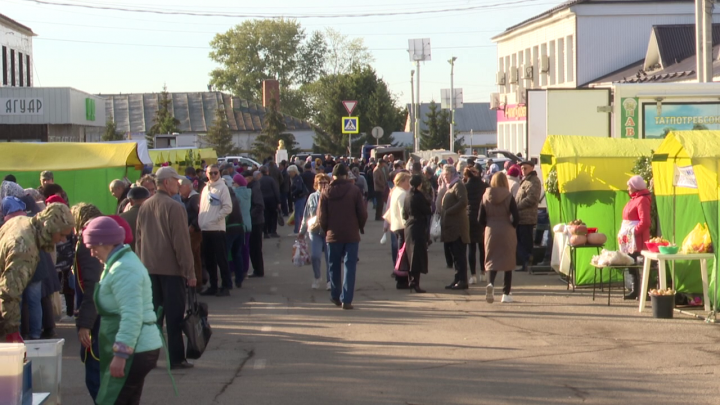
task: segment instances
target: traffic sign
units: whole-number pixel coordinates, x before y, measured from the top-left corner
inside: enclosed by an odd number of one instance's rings
[[[358,134],[359,132],[358,117],[342,117],[342,134]]]
[[[346,101],[342,101],[342,103],[346,110],[348,114],[348,115],[352,115],[352,114],[358,103],[357,101],[353,100],[344,100]]]
[[[382,128],[378,126],[379,127],[374,127],[371,132],[372,136],[376,139],[378,139],[382,137],[384,133],[383,129]]]

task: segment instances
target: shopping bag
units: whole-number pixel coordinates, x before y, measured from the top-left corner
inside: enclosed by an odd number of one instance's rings
[[[383,245],[387,243],[388,235],[388,233],[386,232],[384,232],[380,240],[380,244],[384,244]]]
[[[295,211],[293,211],[290,215],[287,221],[287,225],[294,225],[295,223]]]
[[[687,254],[692,253],[706,253],[712,251],[712,244],[709,230],[706,224],[702,224],[698,223],[696,226],[685,238],[682,245],[682,252]]]
[[[212,330],[208,320],[208,308],[206,303],[197,301],[196,293],[194,288],[189,288],[187,293],[188,307],[183,323],[183,331],[187,339],[186,357],[189,359],[199,359],[205,350],[212,334]]]
[[[278,209],[277,223],[279,226],[283,226],[285,225],[285,221],[282,213],[281,210]]]
[[[398,252],[398,257],[395,266],[394,272],[393,272],[396,277],[408,277],[409,273],[410,267],[405,248],[406,248],[406,244],[403,244],[400,248]]]
[[[310,257],[309,253],[305,239],[300,239],[294,241],[293,248],[292,261],[295,266],[300,267],[307,264],[310,264]]]
[[[433,239],[437,239],[441,237],[441,220],[440,215],[439,213],[435,213],[432,217],[430,231],[430,237]]]
[[[51,297],[52,301],[53,312],[56,317],[60,316],[64,313],[63,308],[63,303],[59,292],[54,292]]]
[[[310,232],[315,233],[319,233],[322,231],[317,215],[310,217],[307,221],[307,227]]]

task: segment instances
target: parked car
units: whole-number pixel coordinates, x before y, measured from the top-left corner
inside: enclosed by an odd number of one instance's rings
[[[248,157],[242,156],[228,156],[224,157],[218,157],[218,164],[230,163],[239,164],[246,164],[249,166],[255,165],[259,168],[262,164]]]
[[[317,153],[300,153],[296,155],[293,155],[290,159],[291,162],[293,162],[297,159],[301,159],[304,163],[306,161],[308,156],[311,156],[312,161],[314,161],[319,158],[324,165],[325,163],[325,154]]]

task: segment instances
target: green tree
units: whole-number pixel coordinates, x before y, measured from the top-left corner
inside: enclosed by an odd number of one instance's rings
[[[363,38],[351,38],[332,28],[326,28],[324,37],[326,42],[326,49],[327,55],[324,60],[324,70],[329,74],[333,75],[349,73],[358,68],[366,67],[370,66],[374,59],[369,51],[365,46]]]
[[[427,129],[421,131],[420,140],[420,150],[442,149],[449,150],[450,140],[449,140],[451,120],[451,114],[449,110],[440,109],[438,105],[432,100],[429,106],[429,111],[426,115],[426,119],[422,121],[426,125]],[[463,139],[456,136],[454,144],[454,151],[463,151]]]
[[[702,124],[694,124],[692,128],[692,130],[707,130],[709,129],[706,125]]]
[[[673,127],[665,127],[663,130],[662,138],[666,138],[669,133],[677,130]]]
[[[305,43],[301,46],[299,54],[297,77],[298,82],[302,85],[310,84],[325,74],[325,69],[326,55],[328,51],[328,47],[325,38],[321,32],[315,31]]]
[[[384,135],[378,142],[382,144],[389,144],[393,142],[391,133],[402,128],[405,117],[403,110],[397,107],[397,100],[389,91],[386,83],[380,79],[371,67],[357,67],[350,73],[323,76],[311,86],[309,100],[312,111],[312,121],[316,124],[314,140],[316,152],[329,153],[336,155],[342,155],[347,154],[348,142],[348,134],[342,134],[342,117],[348,115],[342,104],[342,100],[357,100],[358,104],[353,114],[359,118],[359,131],[364,134],[353,135],[353,155],[359,155],[360,146],[366,143],[376,143],[370,132],[376,125],[384,129]]]
[[[174,117],[170,111],[172,101],[167,90],[167,86],[165,85],[161,93],[159,103],[159,107],[153,119],[154,124],[146,133],[146,139],[148,148],[154,148],[154,136],[160,134],[170,134],[180,132],[179,129],[180,122]]]
[[[224,109],[218,108],[215,112],[215,118],[204,139],[204,143],[206,143],[213,148],[218,156],[229,156],[237,154],[238,149],[234,143],[232,134],[229,127],[226,114]]]
[[[278,110],[276,100],[272,98],[265,114],[263,125],[263,132],[258,136],[253,144],[253,153],[256,158],[261,161],[270,156],[274,157],[279,141],[283,140],[289,156],[296,155],[299,151],[298,145],[293,134],[285,132],[286,126],[283,115]]]
[[[109,119],[106,124],[106,126],[103,134],[101,137],[102,141],[116,141],[124,139],[124,134],[118,131],[117,130],[117,126],[113,119]]]

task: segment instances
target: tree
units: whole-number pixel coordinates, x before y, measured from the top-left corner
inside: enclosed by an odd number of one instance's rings
[[[170,134],[180,132],[179,129],[180,122],[174,117],[170,111],[170,108],[172,104],[166,85],[164,85],[159,102],[159,107],[153,119],[154,124],[146,133],[146,139],[148,148],[154,148],[154,136],[160,134]]]
[[[405,117],[401,109],[396,106],[397,101],[389,91],[385,82],[377,76],[376,72],[371,67],[357,67],[350,73],[324,76],[311,86],[309,100],[312,110],[312,120],[316,124],[314,141],[316,152],[329,153],[336,155],[342,155],[347,154],[348,141],[348,134],[342,134],[342,117],[348,115],[342,104],[342,100],[358,100],[358,105],[353,114],[359,118],[359,129],[364,135],[353,135],[353,147],[354,155],[358,155],[361,145],[365,143],[377,143],[369,132],[376,126],[383,128],[384,134],[378,143],[389,144],[393,142],[391,132],[401,130]]]
[[[325,69],[326,55],[328,52],[328,47],[325,38],[321,32],[315,31],[305,43],[301,46],[299,55],[297,76],[298,82],[302,85],[310,84],[325,74]]]
[[[204,142],[211,146],[216,152],[217,156],[229,156],[237,154],[238,150],[233,141],[233,137],[228,124],[226,114],[224,109],[218,108],[215,112],[215,119],[204,138]]]
[[[263,132],[258,136],[253,144],[253,153],[256,158],[261,161],[270,156],[274,156],[280,140],[284,141],[288,156],[296,155],[299,151],[298,145],[293,134],[284,132],[286,129],[286,125],[284,121],[284,117],[277,109],[277,104],[274,98],[270,98],[270,104],[266,111],[264,119]]]
[[[692,128],[692,130],[707,130],[709,129],[706,125],[702,124],[694,124]]]
[[[450,134],[451,114],[449,110],[440,109],[433,99],[430,104],[428,113],[426,113],[426,119],[422,121],[426,125],[427,129],[421,131],[420,140],[420,150],[442,149],[449,150],[449,146],[450,142],[449,138]],[[454,144],[454,151],[460,151],[463,149],[463,138],[456,137]]]
[[[116,141],[124,139],[124,134],[117,131],[117,126],[112,118],[107,121],[104,133],[101,137],[101,141]]]
[[[350,73],[357,68],[368,67],[374,60],[371,53],[365,46],[363,38],[355,38],[351,39],[332,28],[327,28],[325,32],[325,39],[327,43],[324,68],[327,73],[333,75]]]

